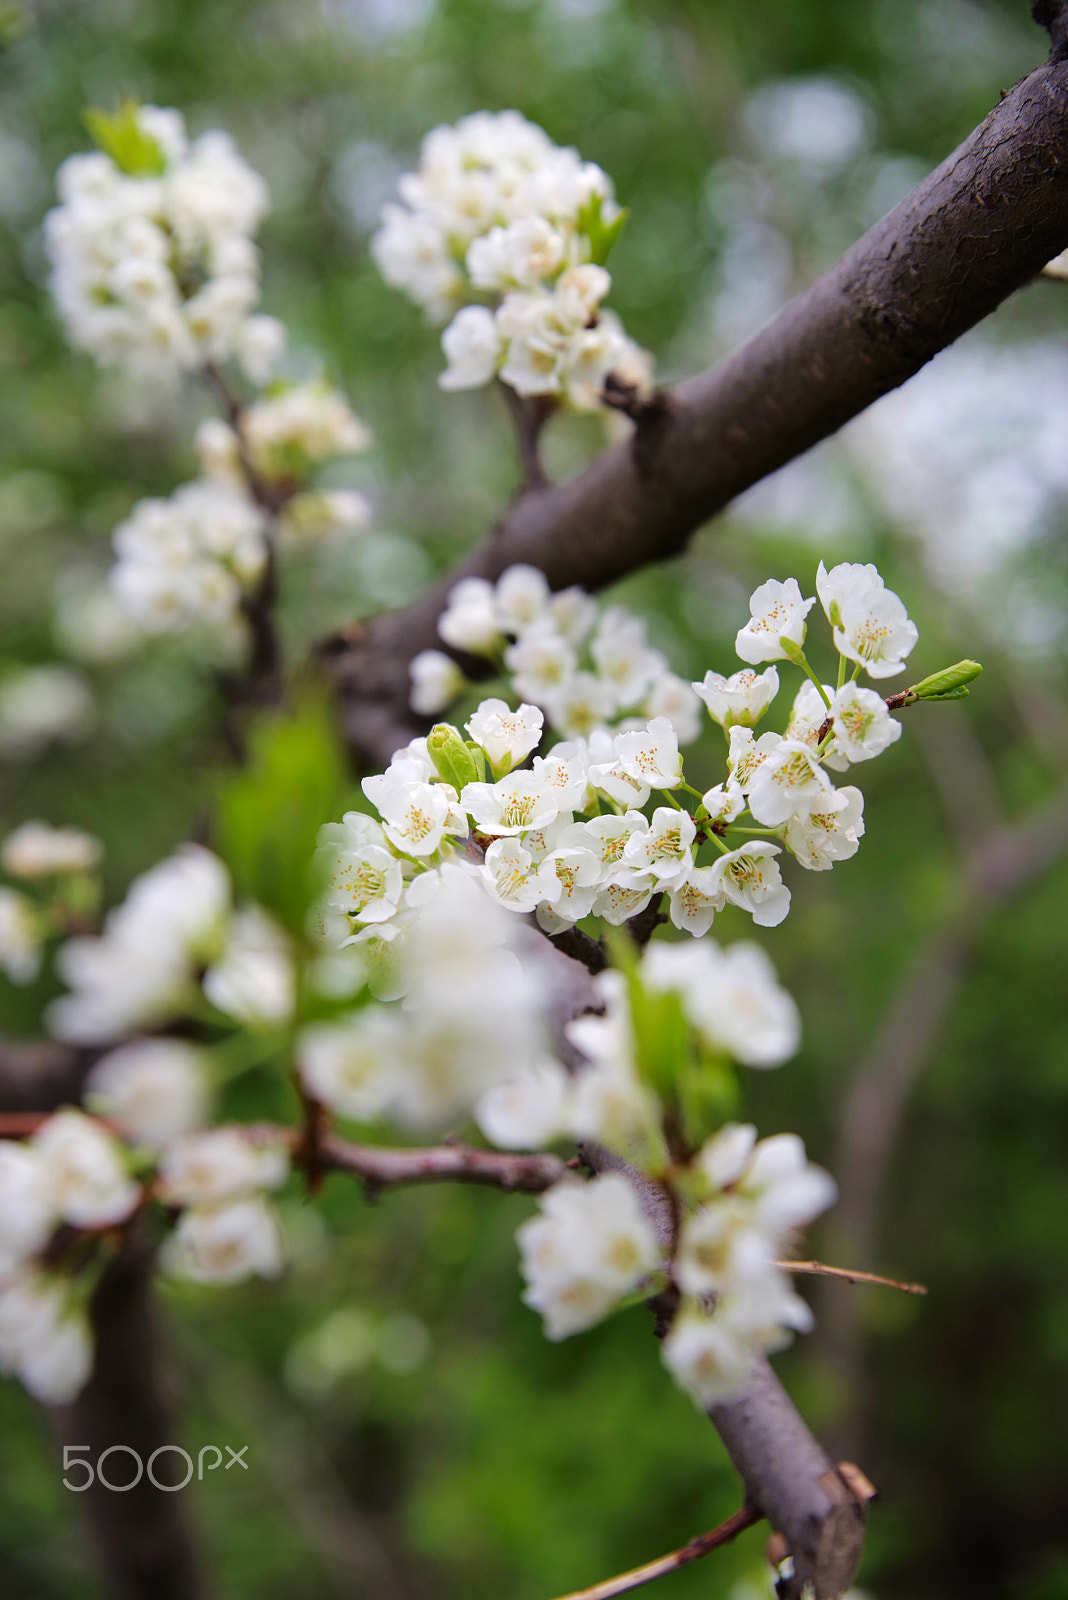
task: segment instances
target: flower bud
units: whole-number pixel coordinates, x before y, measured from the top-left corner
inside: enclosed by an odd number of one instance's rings
[[[965,697],[968,693],[966,685],[981,674],[983,669],[979,663],[966,659],[930,675],[908,690],[909,695],[922,700],[955,699]]]
[[[427,737],[427,751],[439,776],[451,785],[459,794],[468,783],[481,781],[484,777],[484,768],[469,745],[464,742],[459,731],[450,724],[436,724]]]

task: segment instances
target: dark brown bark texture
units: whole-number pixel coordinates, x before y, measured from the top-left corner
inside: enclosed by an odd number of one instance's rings
[[[646,564],[676,555],[701,525],[747,488],[829,435],[907,378],[988,314],[1068,245],[1068,63],[1055,58],[1015,86],[963,144],[833,267],[742,348],[717,366],[670,391],[628,442],[609,451],[570,483],[523,492],[488,540],[412,607],[376,619],[335,642],[330,659],[339,690],[347,739],[359,757],[379,765],[421,728],[408,710],[408,661],[420,649],[441,646],[435,626],[449,588],[463,575],[494,577],[516,561],[539,566],[555,589],[576,583],[595,590]]]

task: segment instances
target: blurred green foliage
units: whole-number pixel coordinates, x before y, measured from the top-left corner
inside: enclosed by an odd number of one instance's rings
[[[290,323],[297,369],[323,364],[374,427],[378,447],[357,469],[379,508],[373,532],[324,561],[288,560],[282,621],[291,658],[338,624],[410,597],[493,522],[518,480],[495,395],[440,395],[436,337],[374,271],[366,249],[375,214],[429,126],[479,108],[517,107],[609,170],[632,217],[613,253],[613,303],[668,376],[693,370],[716,351],[704,318],[725,230],[709,178],[715,163],[745,152],[738,122],[749,92],[779,77],[833,76],[861,96],[876,153],[902,186],[945,154],[1044,50],[1022,0],[776,0],[253,0],[57,0],[0,14],[0,662],[53,659],[52,594],[57,571],[103,572],[111,529],[139,496],[166,492],[192,471],[191,426],[209,405],[196,391],[163,409],[126,399],[65,348],[47,301],[39,226],[58,161],[86,144],[82,108],[137,97],[183,108],[194,131],[224,125],[270,181],[276,207],[263,232],[267,308]],[[319,1204],[287,1202],[294,1268],[283,1285],[165,1293],[185,1446],[248,1442],[250,1468],[188,1490],[218,1593],[244,1600],[293,1600],[314,1594],[544,1600],[670,1548],[735,1508],[738,1485],[710,1428],[664,1376],[641,1309],[556,1347],[519,1302],[513,1231],[530,1204],[472,1191],[395,1194],[369,1209],[352,1183],[332,1177]],[[1061,860],[979,929],[965,980],[912,1096],[884,1195],[876,1267],[930,1284],[923,1302],[861,1289],[864,1369],[855,1392],[817,1344],[782,1358],[782,1370],[817,1429],[846,1437],[881,1490],[862,1582],[883,1600],[1059,1600],[1068,1594],[1063,1447],[1068,1369],[1066,866]],[[918,743],[975,741],[1010,817],[1044,801],[1068,762],[1053,700],[1064,684],[1061,660],[1038,683],[982,637],[982,623],[930,589],[911,547],[875,514],[835,550],[750,524],[708,530],[684,560],[619,586],[684,675],[727,666],[744,596],[770,572],[810,579],[817,557],[877,560],[920,624],[922,671],[974,653],[988,669],[965,705],[914,708],[901,743],[864,780],[868,837],[858,858],[831,876],[792,874],[796,912],[768,944],[806,1019],[803,1056],[780,1073],[745,1075],[746,1108],[765,1133],[794,1128],[831,1165],[843,1095],[913,950],[960,903],[961,849]],[[321,707],[260,729],[244,771],[229,768],[218,692],[181,653],[92,669],[102,724],[85,745],[0,771],[2,821],[37,815],[89,827],[106,839],[111,894],[180,839],[212,829],[241,885],[294,924],[315,824],[339,812],[348,783]],[[65,1491],[48,1422],[13,1384],[0,1384],[0,1569],[11,1600],[87,1600],[101,1592],[76,1501]],[[880,209],[874,170],[780,193],[803,283],[851,242]],[[759,1568],[761,1533],[664,1583],[664,1596],[722,1595]],[[1037,286],[994,319],[1001,333],[1063,331],[1067,307],[1058,286]],[[602,444],[602,424],[587,418],[550,432],[552,471],[572,471]],[[0,994],[0,1027],[31,1032],[48,985]],[[1041,580],[1064,587],[1052,544],[1030,552]],[[740,913],[726,912],[716,934],[752,934]]]

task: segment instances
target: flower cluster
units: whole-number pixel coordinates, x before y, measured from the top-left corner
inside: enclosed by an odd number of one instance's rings
[[[276,1277],[282,1266],[281,1227],[264,1193],[286,1182],[289,1158],[277,1141],[260,1140],[236,1125],[198,1131],[209,1104],[201,1050],[177,1040],[147,1039],[130,1043],[99,1062],[88,1079],[87,1098],[97,1115],[66,1108],[47,1118],[26,1143],[0,1145],[0,1369],[15,1372],[30,1392],[51,1404],[71,1399],[85,1383],[92,1366],[92,1343],[84,1306],[90,1284],[71,1242],[121,1227],[154,1198],[179,1216],[164,1261],[172,1273],[199,1281],[230,1283],[252,1274]],[[132,1175],[139,1147],[138,1177]]]
[[[197,622],[210,629],[235,623],[242,596],[260,580],[268,559],[266,513],[239,490],[202,480],[186,484],[167,499],[142,499],[113,535],[117,559],[109,577],[113,590],[137,626],[149,634],[180,632]]]
[[[437,1132],[469,1117],[480,1098],[514,1075],[551,1068],[542,1014],[544,998],[537,970],[516,958],[521,928],[485,896],[477,874],[461,861],[449,861],[402,882],[402,863],[389,844],[390,833],[365,815],[350,812],[343,823],[323,829],[322,864],[329,876],[324,936],[354,958],[353,985],[367,981],[378,1000],[404,1003],[367,1005],[302,1029],[298,1042],[299,1069],[306,1092],[341,1115],[364,1123],[385,1119],[416,1133]]]
[[[320,378],[294,383],[274,382],[250,404],[238,405],[217,367],[236,358],[249,382],[262,389],[285,345],[285,328],[273,318],[248,314],[259,298],[259,254],[251,239],[268,206],[268,190],[221,131],[205,134],[189,146],[180,114],[172,110],[126,104],[114,118],[92,113],[87,119],[102,148],[94,154],[72,156],[59,171],[62,205],[49,215],[46,232],[53,264],[52,288],[70,339],[104,364],[158,377],[204,368],[224,392],[231,421],[207,420],[196,434],[202,476],[167,498],[140,501],[114,534],[117,562],[110,575],[111,592],[140,635],[174,634],[196,628],[226,655],[246,639],[241,608],[265,578],[273,544],[305,544],[363,528],[369,517],[368,501],[354,489],[315,489],[311,476],[322,463],[368,450],[372,438],[343,395]]]
[[[254,236],[270,205],[265,181],[243,160],[226,133],[212,130],[189,144],[181,115],[173,110],[127,104],[112,118],[93,112],[87,120],[101,149],[68,158],[58,172],[61,204],[46,217],[45,239],[52,266],[51,289],[72,344],[105,365],[148,376],[192,370],[207,362],[238,358],[252,382],[264,382],[284,345],[284,329],[275,319],[252,314],[260,296],[260,262]]]
[[[71,991],[50,1004],[48,1020],[54,1036],[82,1044],[103,1044],[135,1030],[164,1024],[182,1016],[199,1001],[251,1028],[282,1025],[292,1013],[296,981],[294,961],[284,934],[258,906],[232,909],[230,879],[220,860],[202,847],[188,844],[134,881],[123,903],[108,914],[101,935],[69,939],[58,952],[57,968]]]
[[[681,1296],[681,1307],[664,1344],[664,1361],[680,1384],[703,1406],[736,1391],[744,1384],[754,1352],[778,1348],[811,1323],[807,1306],[794,1295],[778,1262],[798,1231],[834,1201],[834,1187],[827,1175],[808,1165],[800,1139],[785,1135],[757,1144],[754,1128],[726,1125],[713,1138],[690,1146],[681,1165],[677,1148],[672,1183],[682,1216],[669,1243],[658,1239],[631,1183],[611,1172],[584,1186],[567,1178],[546,1193],[538,1217],[522,1225],[518,1235],[528,1303],[543,1314],[547,1336],[558,1339],[593,1325],[637,1292],[647,1295],[670,1280]],[[564,1087],[546,1085],[544,1070],[524,1084],[517,1080],[507,1106],[514,1126],[523,1106],[530,1128],[560,1137],[561,1110],[569,1096],[578,1112],[569,1131],[621,1150],[651,1175],[663,1171],[664,1104],[649,1081],[656,1077],[656,1034],[669,1020],[662,1010],[641,1019],[651,1000],[673,1000],[707,1056],[688,1067],[686,1050],[674,1064],[670,1095],[683,1096],[710,1077],[711,1061],[728,1056],[754,1066],[778,1065],[795,1051],[799,1032],[797,1012],[759,948],[740,943],[723,952],[709,941],[697,946],[651,945],[628,983],[614,970],[597,979],[604,1013],[579,1018],[566,1031],[585,1064]],[[493,1136],[494,1119],[482,1110],[481,1126]]]
[[[146,634],[178,633],[195,626],[225,642],[228,633],[241,642],[241,604],[263,579],[273,538],[283,545],[305,543],[364,527],[370,515],[367,500],[356,491],[301,489],[311,472],[322,462],[368,449],[371,435],[339,392],[314,381],[284,388],[243,408],[239,433],[219,419],[209,419],[199,426],[196,443],[204,477],[181,487],[167,499],[141,500],[113,535],[118,560],[110,572],[110,585],[130,619]],[[274,522],[264,500],[282,510]],[[261,494],[254,498],[250,473]]]
[[[521,395],[547,397],[587,409],[596,407],[608,373],[640,387],[649,384],[649,358],[627,337],[617,316],[601,307],[612,283],[603,261],[624,219],[606,173],[571,149],[555,146],[544,132],[514,111],[469,115],[453,127],[435,127],[423,141],[419,169],[400,179],[401,205],[389,204],[371,248],[383,276],[419,304],[432,322],[443,322],[456,311],[441,340],[448,365],[439,381],[446,390],[480,387],[497,375]]]
[[[465,578],[452,589],[437,628],[442,638],[452,648],[500,663],[511,693],[542,708],[554,729],[568,738],[586,738],[611,726],[636,729],[647,718],[668,717],[682,745],[695,741],[700,731],[700,704],[691,686],[671,672],[665,656],[648,645],[644,620],[620,606],[601,613],[594,598],[577,586],[552,594],[542,572],[519,563],[507,569],[494,585],[481,578]],[[466,683],[456,663],[442,651],[421,651],[411,662],[412,708],[426,716],[444,711],[461,693]]]

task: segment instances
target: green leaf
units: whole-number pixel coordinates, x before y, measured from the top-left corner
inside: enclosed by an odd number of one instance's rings
[[[348,786],[345,764],[329,709],[323,699],[310,696],[288,712],[264,714],[249,730],[247,765],[224,780],[218,795],[218,849],[231,870],[238,898],[252,898],[276,915],[293,933],[301,934],[312,897],[311,864],[319,826],[340,817]]]
[[[139,116],[140,105],[132,99],[124,99],[114,114],[110,115],[98,108],[88,107],[83,114],[83,121],[90,135],[101,150],[113,160],[120,170],[131,176],[150,177],[162,175],[166,167],[166,158],[158,142],[142,129]]]
[[[984,670],[979,663],[966,659],[930,675],[906,691],[920,700],[946,700],[965,698],[969,692],[965,686],[979,676]]]

